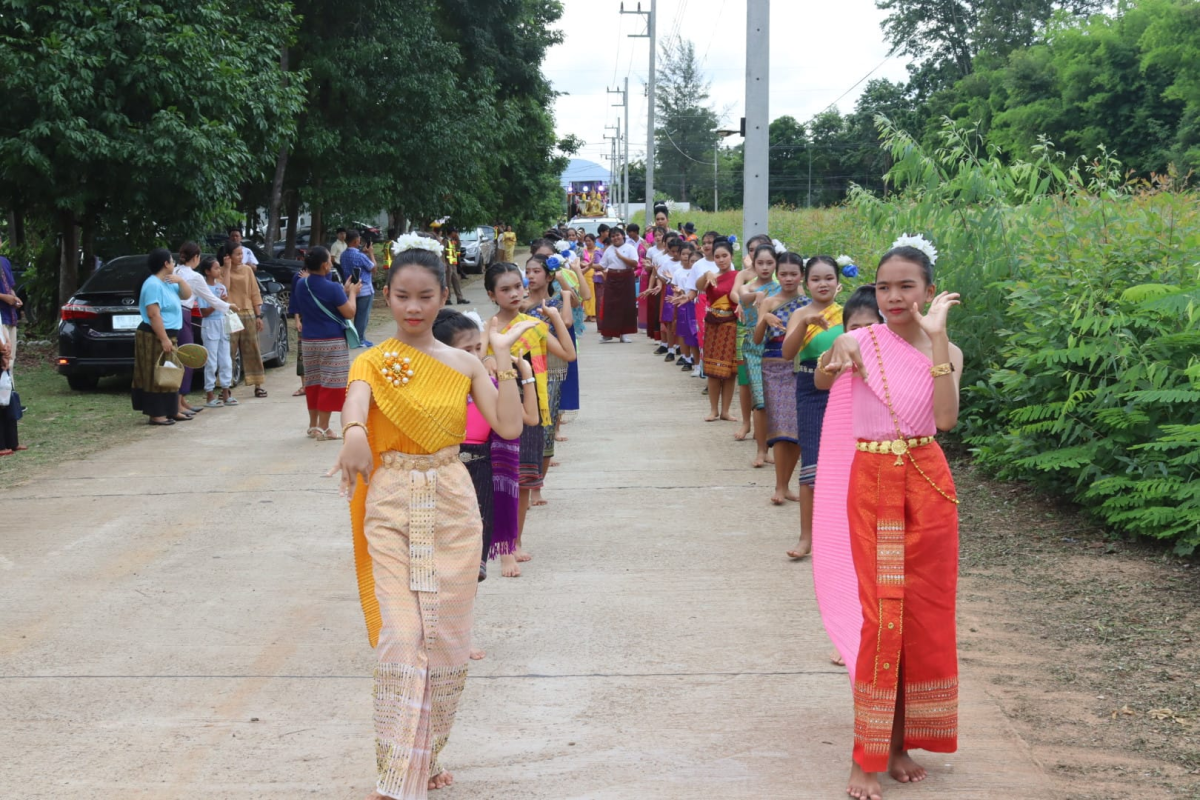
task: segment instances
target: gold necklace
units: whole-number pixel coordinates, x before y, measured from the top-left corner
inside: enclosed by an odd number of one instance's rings
[[[885,401],[895,427],[896,438],[893,443],[892,451],[896,456],[895,466],[902,466],[904,455],[908,456],[909,460],[923,478],[943,497],[956,505],[960,504],[959,500],[946,494],[923,470],[915,460],[912,451],[907,445],[906,438],[902,432],[898,416],[894,410],[890,395],[890,390],[884,369],[882,356],[873,326],[869,326],[868,331],[872,340],[877,359],[877,363],[885,394]]]

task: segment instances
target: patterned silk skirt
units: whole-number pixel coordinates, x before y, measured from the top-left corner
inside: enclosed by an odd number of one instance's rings
[[[815,484],[822,426],[830,392],[816,388],[814,378],[817,360],[801,362],[799,370],[795,373],[796,391],[797,428],[801,454],[799,482],[801,486],[811,486]]]
[[[706,330],[704,342],[704,372],[709,377],[723,379],[734,377],[736,373],[736,366],[735,362],[737,341],[737,325],[732,316],[725,318],[714,316],[711,312],[706,322]]]
[[[340,336],[333,339],[303,340],[304,346],[302,353],[304,385],[308,410],[321,412],[341,412],[345,396],[350,364],[350,357],[345,338]]]
[[[447,741],[467,677],[474,603],[481,555],[481,517],[469,472],[460,460],[457,446],[426,456],[386,451],[367,488],[364,528],[382,623],[376,650],[377,662],[374,679],[374,713],[379,794],[404,800],[426,800],[429,778],[443,772],[438,757]]]
[[[491,437],[493,488],[492,536],[487,553],[488,560],[514,552],[518,533],[520,454],[520,438],[509,440],[498,437],[493,430]]]
[[[796,384],[792,362],[772,359],[761,361],[761,371],[767,421],[767,446],[780,442],[798,443],[796,392]]]

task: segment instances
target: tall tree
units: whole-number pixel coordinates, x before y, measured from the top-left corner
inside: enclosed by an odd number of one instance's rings
[[[656,88],[656,169],[661,170],[658,180],[682,202],[689,202],[694,183],[711,191],[713,154],[717,144],[718,115],[705,104],[709,97],[709,83],[702,74],[692,42],[676,36],[667,39],[662,45]]]

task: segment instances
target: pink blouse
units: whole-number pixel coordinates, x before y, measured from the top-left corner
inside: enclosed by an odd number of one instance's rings
[[[490,425],[479,410],[474,402],[469,400],[467,410],[466,434],[464,443],[476,445],[488,442],[491,431]]]

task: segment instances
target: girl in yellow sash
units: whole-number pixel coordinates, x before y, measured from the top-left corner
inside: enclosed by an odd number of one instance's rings
[[[523,413],[510,354],[514,342],[533,325],[521,323],[503,332],[494,324],[487,333],[497,360],[498,389],[478,357],[436,341],[431,329],[449,293],[439,244],[431,239],[410,235],[397,240],[384,294],[397,325],[395,336],[361,354],[351,368],[342,416],[344,444],[330,475],[341,474],[341,494],[350,494],[356,568],[369,639],[378,656],[373,689],[377,769],[376,798],[425,799],[429,790],[451,785],[453,777],[438,764],[466,679],[482,531],[475,491],[457,450],[465,435],[468,394],[496,433],[510,439],[521,433]]]

